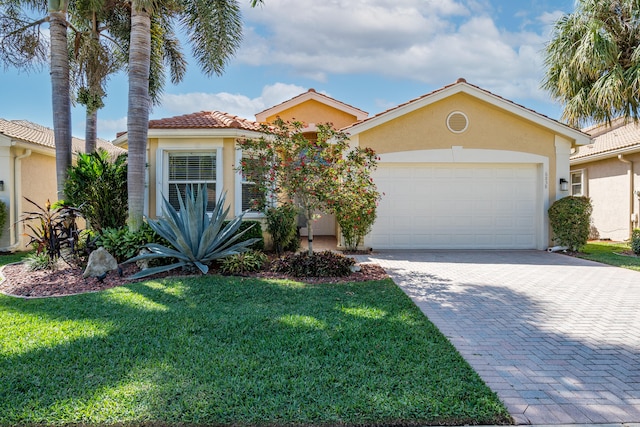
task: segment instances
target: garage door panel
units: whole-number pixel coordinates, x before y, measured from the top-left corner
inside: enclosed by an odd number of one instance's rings
[[[378,208],[378,218],[366,242],[370,247],[378,248],[536,248],[537,222],[539,216],[538,197],[539,192],[537,166],[533,164],[480,164],[476,165],[460,164],[427,164],[397,165],[382,164],[373,176],[380,192],[384,194]]]
[[[392,224],[393,230],[399,233],[406,233],[410,234],[414,227],[412,219],[409,217],[405,217],[399,216],[394,218],[391,222]]]
[[[494,218],[491,216],[484,216],[476,215],[471,218],[472,224],[474,228],[483,228],[488,227],[486,228],[492,227],[494,222]]]

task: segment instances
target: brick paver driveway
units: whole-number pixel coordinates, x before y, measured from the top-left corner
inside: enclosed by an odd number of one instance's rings
[[[459,351],[503,401],[518,424],[640,423],[640,273],[561,255],[537,251],[385,251],[357,258],[381,264],[396,282],[451,341]]]

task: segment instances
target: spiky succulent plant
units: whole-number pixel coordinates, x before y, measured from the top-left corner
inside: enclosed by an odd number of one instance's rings
[[[226,194],[222,194],[210,215],[208,211],[207,190],[199,186],[196,191],[192,186],[187,186],[185,191],[184,200],[178,191],[179,210],[175,209],[164,196],[163,199],[163,216],[155,220],[149,218],[148,223],[156,233],[167,240],[172,247],[168,247],[155,243],[145,245],[150,253],[142,254],[128,260],[124,263],[161,258],[172,258],[177,261],[172,264],[143,269],[130,278],[139,278],[181,267],[195,267],[203,274],[207,273],[209,269],[208,265],[211,261],[247,251],[249,246],[260,239],[254,238],[242,241],[242,237],[247,230],[237,233],[245,212],[223,225],[229,211],[229,207],[225,208]]]

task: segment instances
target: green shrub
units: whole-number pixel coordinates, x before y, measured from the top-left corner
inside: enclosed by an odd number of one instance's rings
[[[590,199],[586,197],[569,196],[558,200],[552,204],[548,211],[550,224],[554,234],[554,240],[559,244],[575,251],[579,250],[587,243],[590,232],[590,218],[592,211],[592,207]]]
[[[127,180],[127,155],[123,154],[112,160],[104,149],[89,154],[79,153],[76,165],[69,168],[64,190],[66,201],[73,206],[78,206],[83,216],[87,220],[88,226],[100,232],[105,228],[118,228],[125,225],[128,217]]]
[[[310,255],[307,251],[298,253],[287,255],[276,260],[272,265],[272,271],[288,274],[297,277],[337,277],[348,276],[351,272],[351,268],[355,263],[354,259],[331,251],[315,252]]]
[[[176,261],[170,264],[144,269],[131,277],[140,278],[167,271],[177,268],[198,269],[203,275],[209,271],[209,263],[239,253],[247,251],[249,246],[255,243],[258,239],[243,240],[243,233],[238,232],[244,214],[234,218],[223,227],[223,223],[229,212],[229,208],[224,209],[226,194],[221,195],[209,217],[207,193],[202,187],[187,186],[185,191],[184,198],[179,194],[178,200],[180,209],[176,210],[167,199],[163,197],[163,216],[156,220],[148,220],[149,225],[159,235],[168,241],[168,245],[150,243],[145,246],[151,253],[139,255],[126,261],[128,263],[145,260],[172,259]]]
[[[164,242],[150,226],[145,222],[139,230],[135,232],[131,232],[127,226],[123,226],[118,228],[104,228],[101,233],[97,241],[97,245],[102,247],[115,257],[119,263],[124,261],[137,255],[140,250],[147,244],[152,243],[162,243]]]
[[[280,255],[286,250],[297,250],[299,247],[299,241],[297,238],[297,220],[298,210],[292,203],[284,203],[279,206],[267,209],[266,214],[267,230],[271,235],[275,252]]]
[[[637,255],[640,255],[640,228],[637,228],[632,231],[631,246],[632,251]]]
[[[7,207],[5,203],[1,200],[0,201],[0,237],[2,237],[3,233],[5,230],[6,221],[7,217]]]
[[[56,270],[57,263],[54,259],[53,261],[46,252],[33,252],[26,256],[24,260],[25,265],[29,271],[52,270]]]
[[[249,250],[249,251],[229,256],[221,261],[220,272],[224,274],[237,275],[259,271],[264,267],[268,260],[268,257],[262,252],[254,250]]]
[[[292,252],[296,252],[300,249],[301,245],[300,239],[298,235],[297,225],[296,227],[296,231],[294,237],[290,241],[284,248],[285,251]]]
[[[260,251],[264,250],[264,239],[262,230],[262,226],[260,221],[250,220],[244,220],[240,225],[240,226],[235,234],[243,233],[242,238],[238,241],[242,241],[250,239],[259,239],[248,248],[255,250]],[[223,227],[227,225],[231,221],[223,221]]]

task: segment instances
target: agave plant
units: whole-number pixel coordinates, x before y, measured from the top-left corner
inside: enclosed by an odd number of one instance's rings
[[[216,204],[210,217],[207,211],[208,204],[205,189],[199,186],[196,192],[192,186],[186,186],[184,201],[178,190],[179,212],[174,208],[164,196],[163,199],[163,217],[156,220],[148,220],[149,225],[159,235],[167,240],[172,247],[168,247],[155,243],[150,243],[145,246],[151,253],[141,254],[124,262],[129,263],[141,260],[164,258],[175,258],[176,262],[166,265],[144,269],[130,278],[139,278],[181,267],[196,267],[202,274],[206,274],[209,269],[208,264],[212,261],[247,251],[249,246],[260,239],[256,238],[241,240],[243,235],[250,228],[238,233],[244,213],[225,224],[223,224],[230,208],[224,208],[226,193],[222,195]]]

